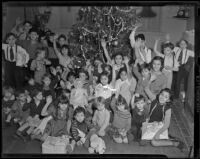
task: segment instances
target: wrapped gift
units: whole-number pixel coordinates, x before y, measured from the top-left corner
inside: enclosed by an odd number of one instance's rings
[[[42,153],[45,154],[66,154],[67,152],[66,148],[69,143],[69,138],[70,138],[69,136],[57,137],[48,136],[44,143],[42,145]]]
[[[142,140],[152,140],[156,133],[163,127],[163,123],[161,122],[158,123],[158,122],[154,123],[147,123],[143,125],[142,130]],[[160,134],[159,138],[162,139],[169,139],[168,134],[168,129],[165,131],[161,134]]]

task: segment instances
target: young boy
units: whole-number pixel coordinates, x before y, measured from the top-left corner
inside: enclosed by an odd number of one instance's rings
[[[24,68],[29,60],[29,56],[26,51],[25,49],[24,49],[20,46],[16,45],[16,36],[12,33],[8,33],[6,36],[6,44],[3,43],[2,46],[2,50],[4,51],[5,67],[5,84],[10,86],[14,88],[20,88],[23,86],[24,78]]]

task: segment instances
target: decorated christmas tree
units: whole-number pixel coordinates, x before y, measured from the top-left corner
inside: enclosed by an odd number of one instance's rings
[[[78,21],[75,25],[73,25],[69,34],[69,40],[70,50],[72,55],[82,57],[85,59],[93,59],[96,57],[101,57],[104,61],[103,54],[103,49],[101,46],[101,39],[105,39],[107,43],[107,49],[111,57],[116,53],[120,52],[126,55],[130,55],[131,49],[129,39],[129,35],[132,29],[140,22],[140,18],[136,14],[136,8],[132,7],[120,7],[116,6],[98,7],[92,6],[94,7],[81,7],[78,14],[79,14]]]

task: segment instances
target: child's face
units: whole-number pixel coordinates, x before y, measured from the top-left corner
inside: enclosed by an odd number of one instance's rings
[[[68,105],[69,104],[63,103],[59,103],[58,105],[60,109],[64,111],[65,110],[67,109]]]
[[[137,102],[136,101],[136,106],[139,110],[143,110],[144,108],[145,102],[143,98],[142,100],[141,100]]]
[[[7,42],[10,46],[14,46],[15,42],[16,42],[16,38],[15,37],[11,35],[11,36],[8,37],[6,41],[7,41]]]
[[[45,86],[49,86],[51,82],[51,79],[49,77],[45,77],[43,80]]]
[[[181,49],[186,49],[187,47],[187,43],[183,40],[182,40],[179,45]]]
[[[160,71],[161,67],[161,61],[159,60],[154,60],[153,63],[153,70],[156,72]]]
[[[58,72],[62,73],[62,68],[59,66],[56,67],[56,72]]]
[[[75,81],[75,77],[72,75],[73,76],[69,76],[68,80],[71,84],[72,83]]]
[[[30,78],[32,79],[29,79],[28,83],[30,84],[28,85],[34,85],[35,83],[34,79]]]
[[[117,55],[115,58],[115,61],[117,65],[121,65],[122,63],[122,56],[121,55]]]
[[[32,27],[30,23],[25,23],[24,25],[24,29],[26,32],[30,32],[29,31]]]
[[[31,32],[30,35],[30,39],[34,41],[37,40],[38,36],[39,35],[35,32]]]
[[[75,85],[75,88],[82,88],[83,86],[83,85],[82,81],[77,81]]]
[[[81,72],[80,71],[79,76],[80,80],[85,81],[87,77],[85,73]]]
[[[142,72],[142,76],[146,78],[149,77],[150,73],[151,72],[147,69],[143,69]]]
[[[168,92],[162,91],[164,92],[160,93],[159,98],[159,103],[161,104],[165,104],[165,103],[170,101],[170,94]]]
[[[102,76],[101,77],[101,81],[102,85],[107,85],[108,83],[108,77],[104,75]]]
[[[105,72],[106,71],[109,73],[111,73],[111,70],[109,66],[106,66],[105,68]]]
[[[39,59],[44,59],[45,57],[45,51],[40,51],[40,53],[38,55]]]
[[[58,41],[58,43],[61,45],[59,46],[63,46],[66,42],[67,41],[63,38],[60,38]]]
[[[83,112],[79,112],[81,113],[77,113],[75,116],[75,119],[80,123],[82,123],[84,121],[85,117],[84,113]]]
[[[106,106],[102,103],[97,103],[97,109],[100,111],[104,109],[105,107]]]
[[[126,80],[128,77],[126,72],[124,71],[123,70],[120,74],[120,77],[122,81]]]
[[[64,49],[63,47],[61,51],[64,56],[67,56],[68,54],[68,49],[64,47]]]
[[[42,100],[43,98],[42,92],[40,92],[34,97],[38,100]]]
[[[18,99],[23,102],[26,102],[26,97],[25,93],[21,93],[20,95],[19,93]]]
[[[11,92],[7,91],[5,91],[5,93],[4,97],[8,99],[10,99],[11,98],[13,94]]]
[[[173,50],[169,47],[165,47],[167,48],[164,48],[164,53],[165,55],[169,55],[172,51]]]

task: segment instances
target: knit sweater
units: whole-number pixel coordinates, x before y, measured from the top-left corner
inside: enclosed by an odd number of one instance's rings
[[[84,133],[85,133],[86,136],[88,132],[88,127],[86,123],[84,122],[86,121],[81,122],[81,123],[76,120],[74,120],[73,119],[71,128],[72,136],[73,138],[76,142],[80,140],[79,133],[77,129],[78,129]]]
[[[131,127],[131,114],[128,110],[126,111],[120,111],[117,109],[116,108],[116,98],[113,98],[111,103],[111,107],[114,113],[114,117],[112,125],[118,129],[125,129],[127,132]]]

